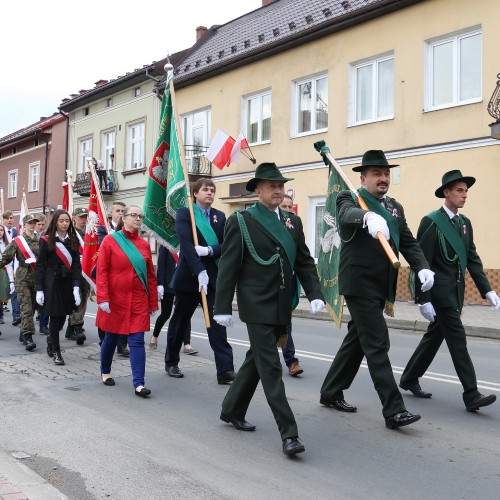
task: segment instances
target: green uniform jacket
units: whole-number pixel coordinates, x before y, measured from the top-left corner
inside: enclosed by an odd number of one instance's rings
[[[10,263],[16,257],[19,264],[15,274],[15,286],[23,286],[34,287],[34,277],[35,273],[30,264],[26,264],[24,255],[18,247],[14,239],[6,248],[0,260],[0,268],[1,268]],[[39,241],[37,236],[30,238],[24,231],[22,235],[25,239],[29,247],[33,252],[36,258],[38,257],[39,249]]]
[[[465,289],[465,280],[456,261],[452,264],[447,263],[442,255],[438,238],[437,227],[429,217],[425,216],[421,221],[417,234],[418,241],[430,265],[430,269],[435,272],[433,288],[429,292],[421,293],[418,278],[416,280],[416,289],[415,293],[417,302],[422,303],[430,302],[434,305],[444,307],[451,307],[461,309],[463,305]],[[461,235],[467,254],[467,269],[482,297],[485,298],[485,294],[492,290],[491,286],[483,270],[483,265],[475,247],[472,226],[470,220],[461,214],[460,216],[464,223],[461,229]],[[450,244],[446,241],[446,246],[448,258],[453,259],[456,255]],[[446,213],[442,207],[441,212]]]
[[[233,214],[227,219],[218,276],[214,311],[215,315],[231,315],[234,292],[236,288],[240,320],[246,323],[256,323],[278,325],[287,325],[291,323],[293,286],[292,279],[292,270],[284,250],[276,239],[259,223],[250,216],[245,210],[243,216],[256,252],[261,259],[267,260],[279,251],[283,264],[284,282],[283,286],[279,260],[269,266],[259,265],[251,256],[243,240],[236,214]],[[288,226],[288,230],[294,240],[297,251],[294,269],[309,300],[319,299],[324,300],[321,291],[315,263],[306,244],[301,219],[293,214],[289,214],[292,227]]]

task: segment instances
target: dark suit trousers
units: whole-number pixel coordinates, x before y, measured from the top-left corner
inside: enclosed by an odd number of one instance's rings
[[[343,391],[350,387],[358,371],[364,356],[366,358],[370,374],[375,387],[383,406],[383,416],[388,417],[405,410],[404,402],[396,384],[388,354],[390,344],[388,330],[383,314],[384,301],[376,298],[370,298],[346,296],[345,299],[352,318],[348,325],[348,332],[327,374],[321,389],[321,397],[331,401],[343,399]]]
[[[407,384],[417,383],[419,378],[423,376],[429,367],[438,351],[444,339],[447,344],[455,369],[464,389],[463,398],[465,405],[479,395],[475,370],[468,352],[465,332],[458,309],[448,307],[442,308],[435,305],[436,320],[429,324],[427,331],[421,340],[405,369],[401,378],[401,382]]]
[[[284,384],[282,378],[282,368],[276,344],[279,336],[274,325],[252,323],[247,325],[250,343],[250,348],[242,365],[239,370],[222,403],[222,412],[231,418],[244,419],[250,403],[260,379],[261,381],[265,396],[275,418],[282,439],[299,436],[295,419],[286,397]]]
[[[186,330],[197,307],[201,300],[201,296],[199,292],[176,291],[174,311],[170,320],[167,332],[167,345],[165,353],[165,362],[166,366],[177,366],[180,358],[180,352]],[[215,289],[209,286],[207,297],[208,309],[211,327],[207,328],[207,332],[210,345],[214,353],[217,375],[234,370],[232,346],[227,341],[226,328],[220,325],[213,320],[213,310],[215,298]]]

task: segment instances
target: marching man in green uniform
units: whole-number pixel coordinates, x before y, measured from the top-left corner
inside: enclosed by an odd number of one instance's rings
[[[20,340],[24,343],[26,350],[31,351],[35,349],[36,345],[33,341],[32,337],[35,333],[34,317],[35,307],[34,277],[39,248],[39,243],[38,238],[35,234],[35,227],[38,220],[35,215],[27,215],[23,219],[23,230],[22,235],[15,237],[7,247],[4,252],[0,260],[0,268],[8,264],[15,258],[17,258],[19,265],[16,271],[14,284],[21,310]]]
[[[489,300],[494,311],[500,308],[500,299],[491,286],[483,270],[482,262],[476,251],[470,219],[457,212],[465,205],[468,190],[475,182],[475,177],[462,176],[460,170],[453,170],[444,174],[441,186],[435,192],[436,197],[445,199],[444,204],[440,209],[432,212],[423,218],[418,229],[417,238],[423,251],[435,274],[435,284],[430,292],[421,292],[416,285],[416,299],[420,304],[421,313],[430,323],[426,332],[407,365],[401,378],[400,387],[411,392],[417,397],[430,398],[432,394],[421,389],[419,381],[430,365],[443,341],[446,341],[454,366],[463,388],[463,399],[467,411],[473,412],[496,401],[496,395],[483,395],[478,391],[475,371],[468,352],[465,331],[460,318],[464,300],[465,288],[465,271],[468,271],[482,297]]]
[[[304,452],[304,447],[298,438],[296,421],[286,397],[282,376],[282,370],[277,345],[286,345],[286,328],[291,322],[293,283],[296,274],[310,302],[313,314],[319,312],[325,307],[314,261],[306,244],[301,222],[298,217],[278,209],[284,197],[284,183],[292,179],[283,177],[275,163],[262,163],[257,167],[254,178],[247,183],[246,190],[257,193],[259,201],[247,210],[233,214],[227,220],[220,264],[214,310],[214,320],[225,326],[233,326],[232,303],[236,287],[239,316],[247,325],[250,348],[240,369],[222,404],[221,420],[232,424],[237,430],[252,431],[256,428],[245,420],[246,413],[260,379],[268,403],[273,413],[283,441],[283,452],[288,455]]]

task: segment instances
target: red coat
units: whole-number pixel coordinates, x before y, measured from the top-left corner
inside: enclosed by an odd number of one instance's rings
[[[128,258],[113,237],[109,235],[105,237],[99,249],[96,284],[97,292],[97,303],[109,302],[110,313],[106,313],[99,308],[97,314],[96,325],[103,330],[110,333],[127,334],[150,331],[150,311],[158,310],[158,304],[157,283],[149,243],[136,233],[131,233],[124,230],[125,236],[133,242],[145,259],[147,267],[148,294]]]

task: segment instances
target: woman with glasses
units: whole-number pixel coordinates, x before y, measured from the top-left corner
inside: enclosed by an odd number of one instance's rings
[[[157,283],[149,243],[141,237],[140,232],[143,216],[142,211],[139,207],[131,205],[124,208],[122,219],[118,224],[115,232],[105,237],[100,247],[97,265],[97,301],[99,308],[97,315],[96,325],[106,333],[101,346],[101,373],[103,383],[108,386],[116,385],[111,373],[112,358],[120,335],[127,335],[130,352],[130,361],[135,394],[142,397],[148,397],[152,392],[144,386],[146,356],[144,344],[144,332],[150,330],[150,318],[158,309],[158,300]]]

